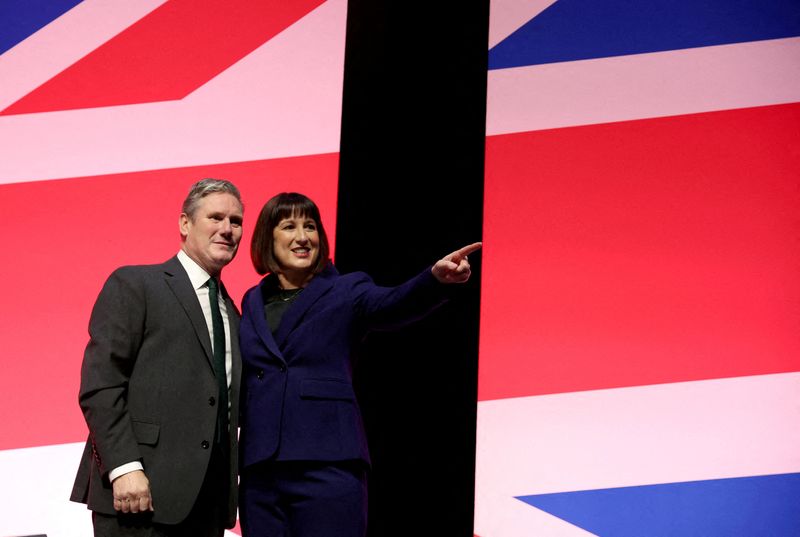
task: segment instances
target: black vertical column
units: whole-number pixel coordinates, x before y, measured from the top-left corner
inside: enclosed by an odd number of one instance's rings
[[[488,23],[488,0],[473,2],[390,2],[386,0],[350,0],[348,12],[336,250],[336,263],[341,272],[365,270],[381,285],[398,284],[458,247],[481,239]],[[370,484],[370,537],[424,535],[472,537],[474,481],[475,429],[481,255],[470,256],[474,270],[474,280],[459,288],[451,302],[421,322],[399,332],[371,334],[364,343],[356,368],[357,391],[365,416],[374,464]]]

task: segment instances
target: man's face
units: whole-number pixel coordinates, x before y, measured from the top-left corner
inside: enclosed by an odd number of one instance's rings
[[[243,209],[240,203],[233,195],[226,193],[213,193],[201,199],[193,219],[182,213],[179,220],[181,234],[183,238],[183,249],[187,255],[200,265],[209,275],[216,276],[235,256],[242,234]]]

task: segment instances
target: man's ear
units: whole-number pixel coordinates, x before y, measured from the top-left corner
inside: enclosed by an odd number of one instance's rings
[[[185,239],[188,234],[190,228],[191,222],[190,218],[185,213],[181,213],[179,217],[179,228],[181,236]]]

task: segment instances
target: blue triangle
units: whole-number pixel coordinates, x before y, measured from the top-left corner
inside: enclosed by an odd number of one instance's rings
[[[0,55],[8,50],[77,5],[82,0],[1,0],[0,5]]]
[[[558,0],[489,51],[489,69],[494,69],[708,46],[798,36],[800,32],[800,0]]]
[[[517,498],[600,537],[800,537],[800,473],[712,480],[524,496]]]

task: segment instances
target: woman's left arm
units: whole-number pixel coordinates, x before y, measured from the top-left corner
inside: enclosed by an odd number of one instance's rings
[[[365,274],[358,287],[356,302],[360,316],[371,329],[395,329],[423,317],[447,301],[450,295],[442,284],[463,283],[469,279],[471,272],[467,256],[481,247],[481,243],[474,243],[449,254],[415,277],[396,287],[377,287]]]

